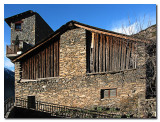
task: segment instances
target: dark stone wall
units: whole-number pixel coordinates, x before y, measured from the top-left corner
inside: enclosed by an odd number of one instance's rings
[[[25,44],[27,44],[31,46],[27,46],[22,43],[19,43],[19,47],[23,48],[25,45],[25,48],[33,46],[40,41],[44,39],[49,35],[54,32],[53,31],[51,28],[43,19],[39,14],[35,14],[35,15],[30,16],[21,20],[22,21],[24,21],[21,24],[21,28],[23,29],[19,30],[15,30],[15,23],[11,23],[11,42],[12,44],[12,40],[21,40],[25,42]]]
[[[11,23],[11,43],[13,39],[14,40],[22,40],[27,43],[33,45],[31,46],[35,45],[35,15],[29,17],[21,20],[24,22],[21,24],[21,30],[19,31],[15,30],[15,23]]]

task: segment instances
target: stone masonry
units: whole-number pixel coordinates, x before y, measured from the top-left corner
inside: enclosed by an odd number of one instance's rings
[[[76,29],[69,30],[62,34],[60,38],[60,63],[59,67],[60,69],[60,73],[59,77],[43,78],[31,81],[25,81],[22,79],[19,84],[16,81],[19,80],[19,62],[15,63],[15,82],[16,82],[15,87],[15,97],[19,97],[26,98],[31,95],[36,97],[36,100],[63,105],[75,107],[94,109],[92,107],[99,106],[125,108],[129,100],[133,102],[129,102],[130,107],[127,111],[131,112],[134,114],[138,114],[138,98],[145,98],[146,85],[145,74],[146,73],[145,66],[145,45],[137,42],[137,68],[135,69],[117,72],[118,73],[98,74],[87,74],[86,71],[86,30],[79,28]],[[117,88],[117,96],[112,98],[108,98],[102,99],[100,95],[101,89],[109,89],[112,88]]]
[[[20,40],[32,46],[33,46],[37,43],[41,41],[41,40],[46,38],[49,35],[53,33],[53,30],[51,28],[43,19],[39,14],[35,13],[34,15],[27,17],[21,20],[22,21],[21,26],[21,30],[15,30],[15,23],[11,23],[11,43],[13,39],[14,40]]]

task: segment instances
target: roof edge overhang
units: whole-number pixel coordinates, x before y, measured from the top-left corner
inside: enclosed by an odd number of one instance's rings
[[[14,22],[17,21],[20,17],[21,19],[26,17],[27,16],[31,16],[35,14],[39,14],[38,13],[31,11],[33,10],[29,10],[27,11],[16,15],[6,18],[5,17],[5,21],[11,28],[11,22]]]
[[[97,33],[107,34],[108,35],[117,37],[130,40],[144,43],[150,43],[150,41],[148,40],[143,40],[131,37],[127,35],[118,33],[111,31],[106,30],[95,27],[81,23],[71,20],[73,21],[70,21],[63,25],[57,30],[46,38],[42,40],[42,41],[38,43],[33,47],[29,49],[25,52],[20,55],[11,61],[13,62],[13,63],[30,53],[40,47],[44,44],[46,43],[55,37],[70,29],[76,28],[76,27],[85,29],[86,30]]]

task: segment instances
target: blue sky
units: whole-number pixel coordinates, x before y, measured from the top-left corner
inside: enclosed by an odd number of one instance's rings
[[[24,12],[28,10],[32,10],[39,13],[46,22],[50,25],[53,30],[56,30],[61,26],[71,20],[75,20],[85,24],[101,28],[108,30],[115,31],[122,33],[124,33],[123,29],[126,29],[126,34],[130,34],[128,32],[129,27],[131,30],[136,31],[135,25],[136,26],[138,22],[143,23],[143,27],[144,29],[148,26],[148,22],[151,22],[151,26],[152,25],[156,23],[156,5],[154,4],[124,4],[70,4],[60,4],[62,5],[56,4],[5,4],[4,7],[4,18],[5,18]],[[14,70],[14,66],[10,61],[10,60],[5,57],[6,49],[6,45],[10,45],[10,28],[5,22],[4,24],[4,67]],[[123,28],[122,27],[123,24]]]

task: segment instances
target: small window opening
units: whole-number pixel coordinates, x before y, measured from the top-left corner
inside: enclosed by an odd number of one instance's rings
[[[117,95],[117,89],[115,88],[113,89],[101,89],[101,99],[107,98],[116,97]]]
[[[15,30],[21,30],[21,23],[16,23],[15,26]]]

